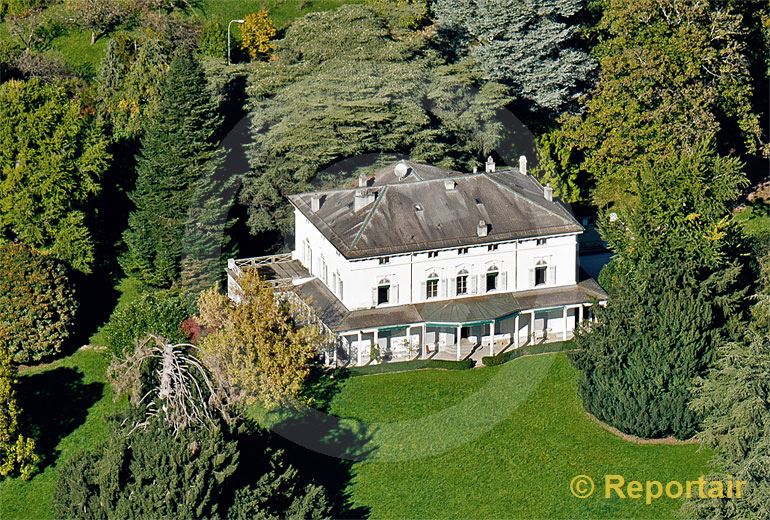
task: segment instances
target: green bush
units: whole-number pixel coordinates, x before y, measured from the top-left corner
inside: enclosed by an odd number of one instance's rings
[[[60,352],[65,342],[73,332],[77,305],[74,289],[67,276],[67,269],[63,263],[17,242],[0,246],[0,336],[4,336],[14,363],[27,363],[40,360]]]
[[[501,353],[494,356],[486,356],[482,358],[482,364],[488,367],[501,365],[517,358],[527,355],[562,352],[575,349],[574,341],[565,341],[524,346],[517,349]]]
[[[224,25],[219,20],[211,20],[204,25],[199,42],[199,50],[202,54],[216,58],[225,58],[227,54],[227,32]]]
[[[110,351],[118,357],[134,346],[135,341],[151,334],[156,334],[172,342],[181,342],[187,340],[180,325],[189,315],[189,302],[186,297],[169,291],[154,291],[143,295],[115,311],[104,328],[103,335]]]
[[[401,362],[392,362],[360,367],[355,367],[348,369],[351,376],[367,375],[391,372],[420,369],[466,370],[475,367],[475,361],[471,359],[467,359],[460,361],[438,360],[432,360],[417,360]]]

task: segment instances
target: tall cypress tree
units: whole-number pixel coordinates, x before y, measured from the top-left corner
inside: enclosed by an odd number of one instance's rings
[[[181,270],[183,251],[183,240],[192,218],[201,219],[200,212],[190,207],[207,197],[201,196],[200,191],[212,189],[212,176],[222,159],[215,138],[221,119],[211,95],[201,66],[191,54],[181,54],[174,59],[160,89],[157,114],[147,123],[138,161],[136,186],[130,197],[136,207],[129,217],[129,226],[124,235],[127,251],[120,261],[125,270],[150,285],[166,287],[178,280]]]

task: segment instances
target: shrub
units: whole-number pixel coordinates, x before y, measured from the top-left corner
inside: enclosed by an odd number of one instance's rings
[[[276,29],[265,8],[259,11],[245,16],[241,31],[242,38],[240,46],[243,50],[247,52],[252,59],[264,57],[269,55],[273,48],[271,41],[276,36]]]
[[[0,246],[0,335],[5,337],[9,351],[15,363],[25,363],[37,361],[60,352],[64,343],[73,331],[77,303],[74,289],[67,276],[67,269],[63,263],[17,242]]]
[[[171,342],[185,342],[187,338],[181,327],[182,322],[189,316],[189,304],[186,297],[167,291],[156,291],[147,293],[119,308],[114,312],[104,330],[104,336],[110,351],[114,354],[121,357],[128,350],[132,349],[136,341],[151,333],[162,337]]]
[[[202,54],[216,58],[225,58],[227,53],[227,39],[226,30],[223,24],[217,20],[212,20],[204,25],[199,43],[199,49]]]
[[[501,353],[494,356],[484,356],[481,363],[488,367],[501,365],[519,357],[530,355],[548,353],[555,353],[575,349],[574,341],[563,341],[558,342],[530,345],[506,352]]]
[[[360,367],[354,367],[349,369],[350,375],[357,376],[409,370],[424,369],[465,370],[475,367],[475,361],[471,359],[466,359],[461,361],[439,360],[429,360],[415,360],[411,361],[383,363],[379,364]]]

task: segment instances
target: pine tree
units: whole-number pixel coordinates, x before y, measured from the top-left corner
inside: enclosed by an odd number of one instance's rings
[[[174,59],[159,92],[159,104],[157,114],[148,122],[138,161],[136,187],[130,196],[136,207],[129,217],[129,227],[123,236],[128,249],[121,262],[126,271],[153,286],[169,286],[179,278],[183,254],[183,239],[190,226],[197,224],[190,219],[201,216],[193,205],[218,194],[200,193],[211,186],[212,176],[221,162],[222,154],[218,151],[215,137],[221,121],[211,96],[202,68],[192,55],[183,54]]]
[[[580,17],[586,10],[587,0],[436,0],[432,6],[438,26],[453,49],[461,55],[471,54],[487,79],[511,85],[514,97],[529,104],[530,111],[557,114],[572,104],[577,95],[585,88],[594,68],[593,62],[586,51],[580,48],[579,27]]]

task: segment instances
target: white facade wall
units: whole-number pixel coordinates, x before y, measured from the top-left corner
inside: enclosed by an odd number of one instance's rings
[[[548,237],[539,245],[535,239],[496,244],[496,248],[491,250],[487,245],[468,247],[468,253],[459,254],[457,248],[437,251],[432,257],[426,252],[388,257],[385,264],[378,258],[348,261],[298,210],[295,210],[295,249],[292,254],[315,276],[322,280],[333,293],[351,310],[375,307],[377,286],[386,281],[390,287],[390,298],[386,307],[426,301],[426,283],[430,274],[438,275],[438,295],[435,300],[462,297],[456,294],[456,278],[461,269],[468,272],[467,297],[486,294],[486,275],[493,265],[498,271],[496,292],[512,292],[575,284],[577,280],[577,234]],[[537,267],[545,268],[545,284],[535,287]]]

